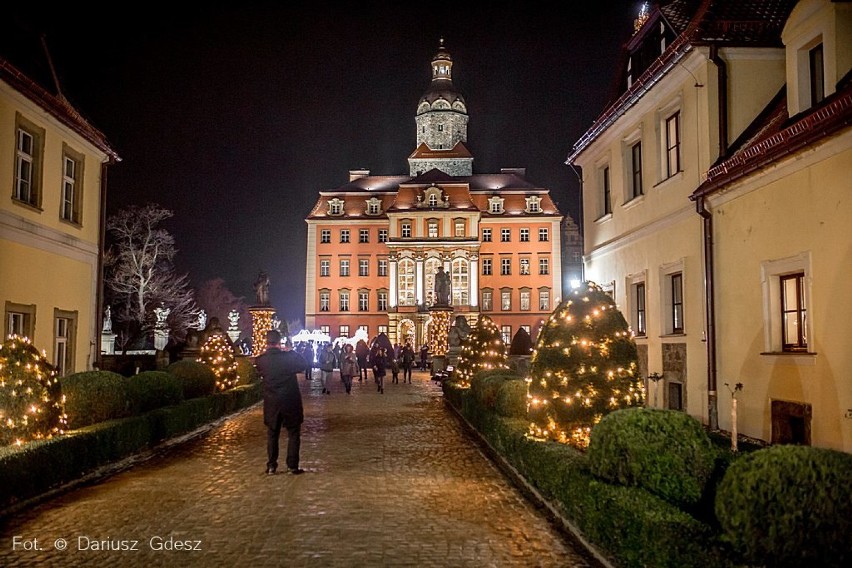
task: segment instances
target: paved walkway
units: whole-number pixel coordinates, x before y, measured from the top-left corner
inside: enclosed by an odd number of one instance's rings
[[[385,394],[379,394],[373,382],[355,383],[349,396],[336,378],[334,394],[322,396],[319,381],[301,381],[306,412],[301,455],[306,474],[265,476],[265,432],[260,405],[231,418],[206,435],[95,485],[76,489],[6,521],[0,529],[0,566],[337,566],[485,567],[489,566],[596,567],[595,562],[552,527],[539,511],[529,504],[472,442],[442,400],[440,389],[423,373],[415,373],[413,384],[385,384]],[[282,433],[282,455],[286,447],[286,433]]]

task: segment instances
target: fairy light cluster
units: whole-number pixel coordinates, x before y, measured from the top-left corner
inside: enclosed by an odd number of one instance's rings
[[[64,411],[64,400],[55,368],[49,363],[46,354],[37,350],[26,337],[11,335],[0,347],[0,445],[18,445],[63,434],[67,426],[67,417]]]
[[[528,383],[528,415],[531,421],[529,435],[538,439],[550,439],[582,448],[587,448],[592,427],[606,414],[621,408],[643,405],[645,400],[644,385],[639,375],[637,349],[627,322],[608,294],[593,282],[586,282],[570,294],[557,308],[542,327],[531,361]]]
[[[239,382],[237,363],[233,348],[224,334],[214,333],[207,340],[201,348],[201,353],[198,360],[211,368],[216,376],[216,385],[218,392],[234,388]]]
[[[506,347],[499,329],[495,323],[487,316],[481,315],[477,323],[462,343],[457,366],[455,380],[458,386],[464,388],[469,388],[472,377],[479,371],[494,369],[508,369]]]
[[[250,308],[249,310],[252,316],[252,357],[258,356],[264,352],[266,348],[266,333],[273,328],[273,318],[275,311],[270,309],[258,308]]]
[[[430,353],[434,356],[442,356],[446,355],[448,347],[448,337],[452,315],[452,311],[439,310],[432,311],[429,327],[429,345]]]

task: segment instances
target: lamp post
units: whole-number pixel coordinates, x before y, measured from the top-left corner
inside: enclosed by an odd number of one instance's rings
[[[648,379],[654,382],[654,408],[657,408],[658,392],[659,387],[658,386],[658,382],[663,379],[663,375],[656,372],[648,373]]]
[[[731,417],[731,449],[734,453],[738,451],[737,436],[737,401],[736,394],[743,390],[743,383],[736,383],[732,389],[728,382],[724,384],[728,389],[732,396]]]

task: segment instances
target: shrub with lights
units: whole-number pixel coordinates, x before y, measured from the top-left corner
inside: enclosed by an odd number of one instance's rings
[[[30,441],[47,438],[64,433],[66,420],[59,381],[54,367],[49,363],[45,354],[40,354],[27,338],[12,335],[0,346],[0,445],[22,444]]]
[[[639,375],[637,349],[627,323],[610,296],[594,283],[585,282],[561,303],[542,327],[531,362],[528,391],[528,414],[531,421],[530,434],[539,439],[551,439],[581,448],[588,447],[591,429],[605,415],[618,409],[643,405],[645,398],[644,386]]]
[[[236,359],[232,345],[224,334],[214,332],[207,340],[201,348],[201,353],[198,360],[211,368],[216,376],[216,387],[218,391],[230,390],[238,385],[239,378]]]
[[[478,371],[497,369],[508,369],[506,353],[506,347],[498,327],[488,316],[481,315],[477,323],[471,330],[467,337],[462,343],[457,366],[452,380],[460,387],[469,388],[473,377]]]

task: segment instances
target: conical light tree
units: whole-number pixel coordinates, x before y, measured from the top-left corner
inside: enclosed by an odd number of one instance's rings
[[[555,440],[582,448],[587,447],[592,426],[601,420],[604,415],[621,408],[644,405],[645,396],[644,386],[639,375],[637,349],[627,322],[610,296],[594,283],[586,282],[572,292],[557,308],[542,328],[531,360],[528,395],[528,414],[531,421],[530,434],[535,437]]]
[[[204,363],[210,367],[216,376],[216,384],[217,390],[222,391],[236,387],[239,381],[237,366],[234,350],[227,337],[221,333],[212,333],[201,348],[201,353],[197,361]]]
[[[64,411],[64,402],[55,368],[49,363],[45,354],[40,354],[28,338],[12,335],[0,347],[0,445],[21,444],[35,440],[47,438],[63,433],[67,423]]]
[[[506,353],[506,347],[498,327],[488,316],[481,315],[477,323],[462,343],[454,379],[459,387],[468,388],[472,377],[481,370],[508,368]]]

